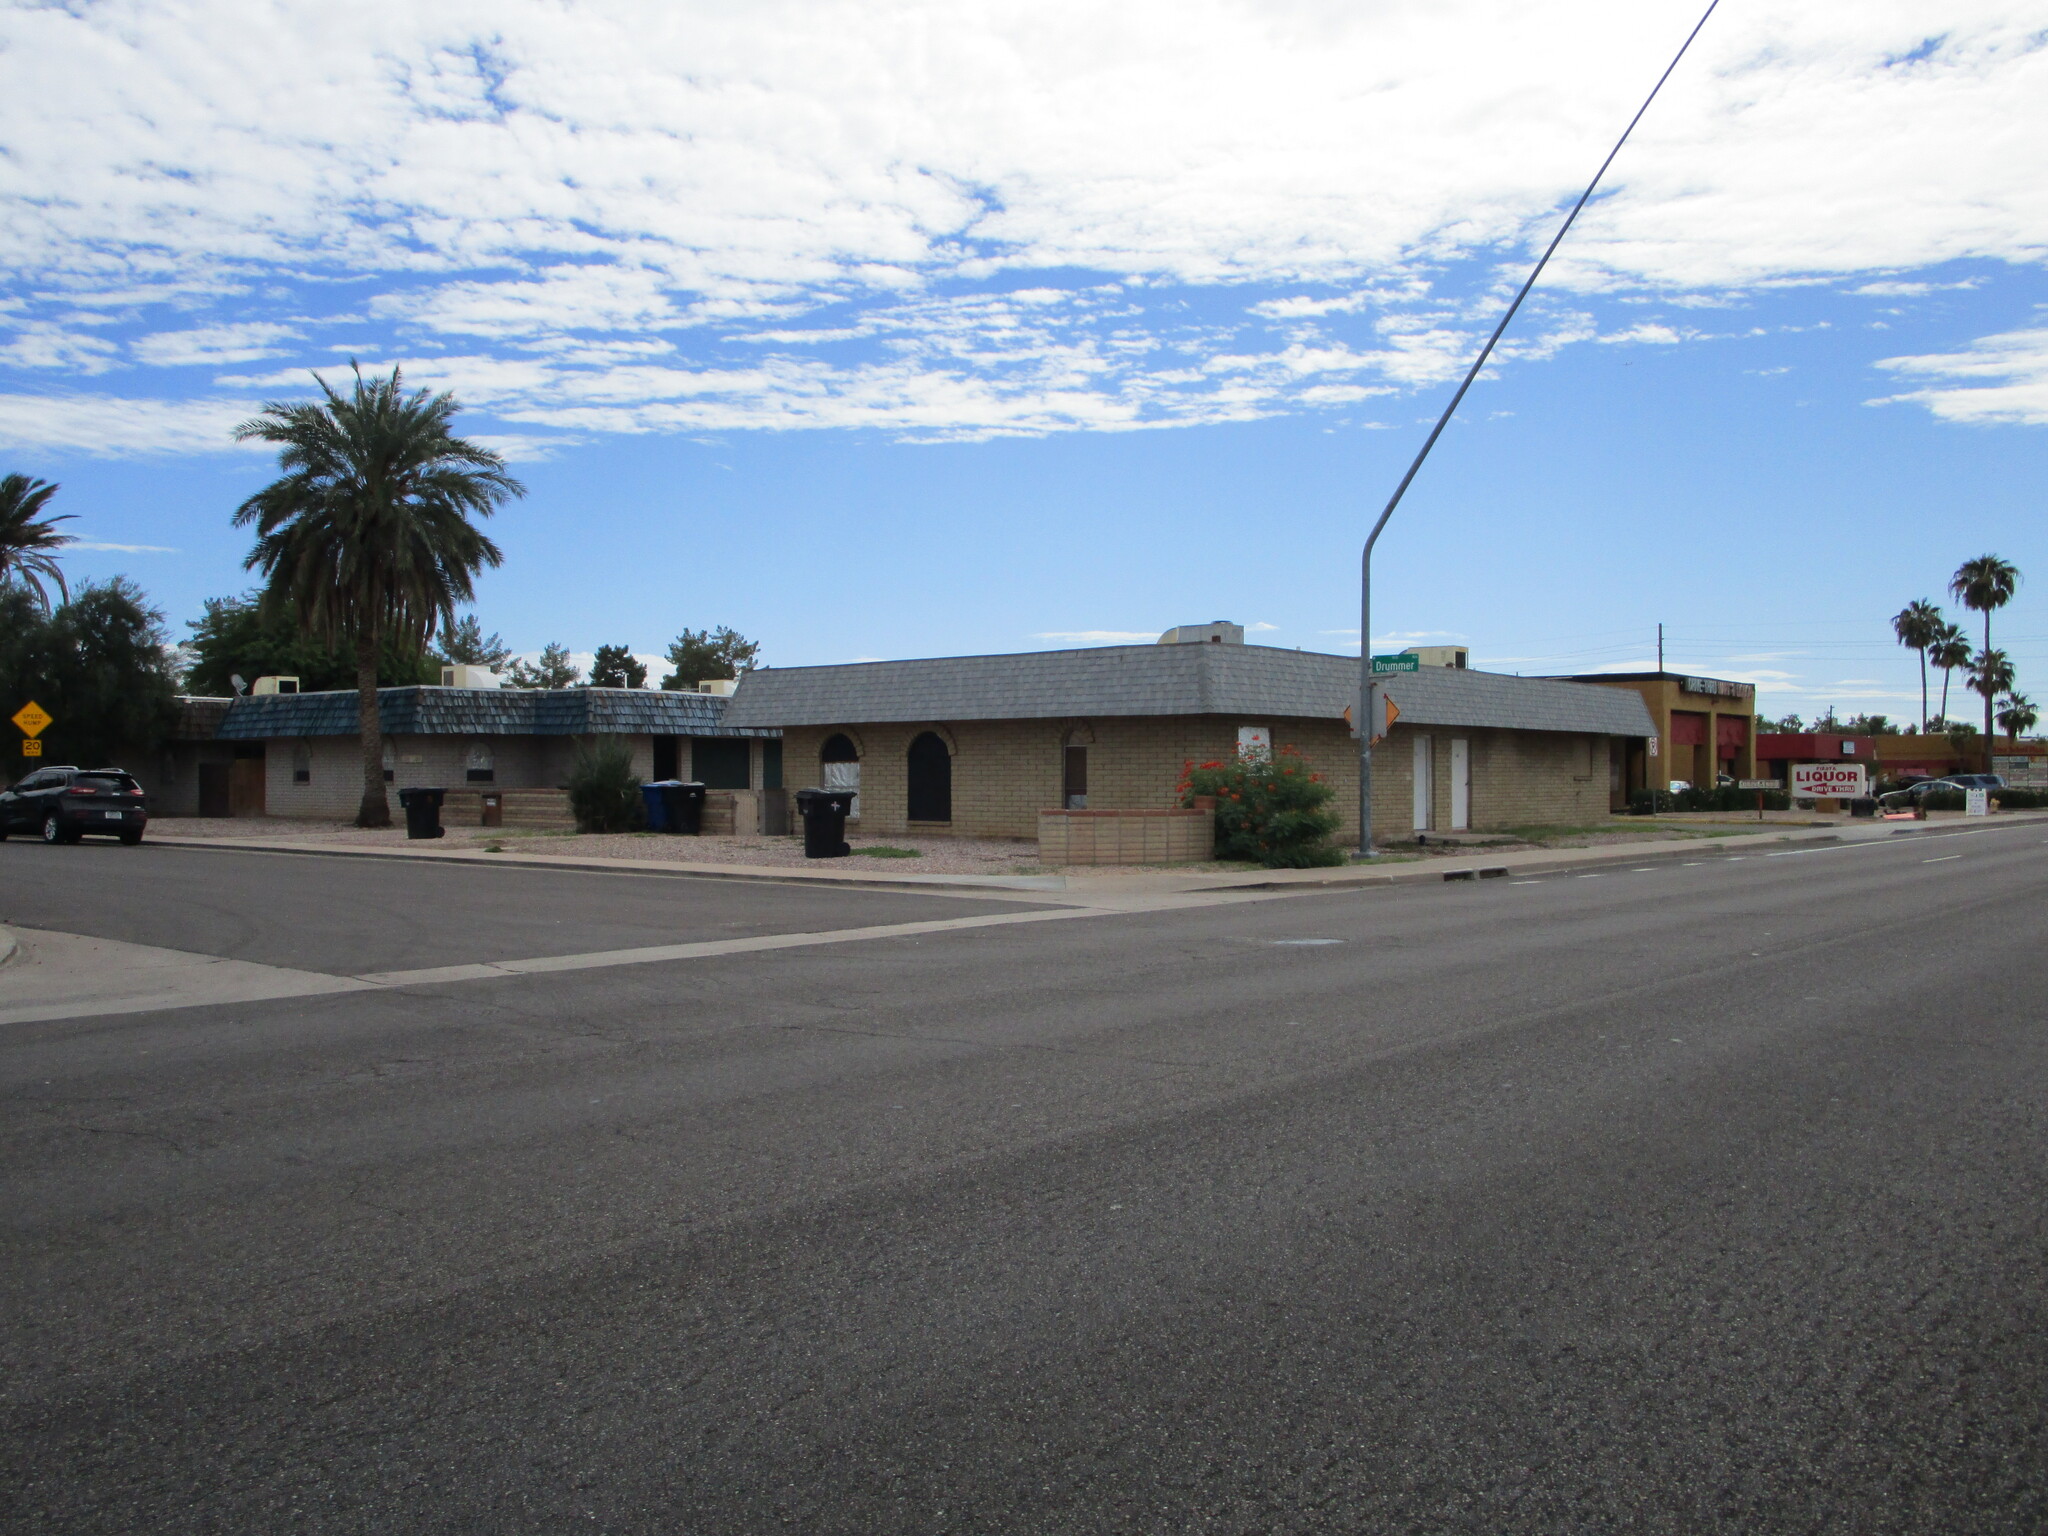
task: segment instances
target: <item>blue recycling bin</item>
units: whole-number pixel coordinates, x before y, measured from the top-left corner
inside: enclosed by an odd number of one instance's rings
[[[669,811],[670,798],[668,791],[680,782],[671,780],[645,783],[641,785],[645,807],[647,830],[655,832],[666,832],[671,830]]]

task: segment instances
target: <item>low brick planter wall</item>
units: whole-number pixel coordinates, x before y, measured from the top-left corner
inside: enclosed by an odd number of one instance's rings
[[[1038,818],[1040,862],[1047,865],[1106,865],[1199,862],[1214,857],[1214,810],[1164,809],[1159,810],[1041,811]]]

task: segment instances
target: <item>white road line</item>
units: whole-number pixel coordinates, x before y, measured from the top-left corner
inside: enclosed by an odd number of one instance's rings
[[[1924,864],[1938,862],[1944,862],[1961,858],[1962,854],[1956,854],[1927,859],[1920,861]]]
[[[1017,924],[1117,915],[1118,908],[1068,907],[826,931],[793,933],[355,975],[335,975],[52,932],[20,930],[25,954],[0,979],[0,1025],[15,1024],[505,978],[910,937]]]

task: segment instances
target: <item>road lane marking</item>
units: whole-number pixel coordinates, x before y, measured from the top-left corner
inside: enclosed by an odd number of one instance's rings
[[[1066,907],[846,929],[782,934],[351,975],[337,975],[54,932],[18,929],[25,953],[0,976],[0,1025],[30,1023],[497,979],[902,938],[1036,922],[1119,915],[1120,908]]]
[[[1962,854],[1956,854],[1921,860],[1923,864],[1938,862],[1944,862],[1961,858]]]

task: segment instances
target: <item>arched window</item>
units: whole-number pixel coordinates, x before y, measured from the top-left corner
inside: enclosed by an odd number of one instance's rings
[[[470,783],[490,784],[495,782],[495,765],[494,750],[489,742],[478,740],[471,743],[467,750],[465,763],[466,781]]]
[[[309,742],[301,740],[294,744],[292,756],[292,782],[297,785],[310,785],[312,762]]]
[[[931,731],[919,735],[911,742],[908,752],[908,819],[917,822],[951,822],[951,754],[943,738]]]
[[[831,790],[848,790],[854,792],[850,816],[859,817],[860,765],[858,751],[850,737],[842,733],[836,733],[827,739],[821,749],[821,783],[823,788]]]

